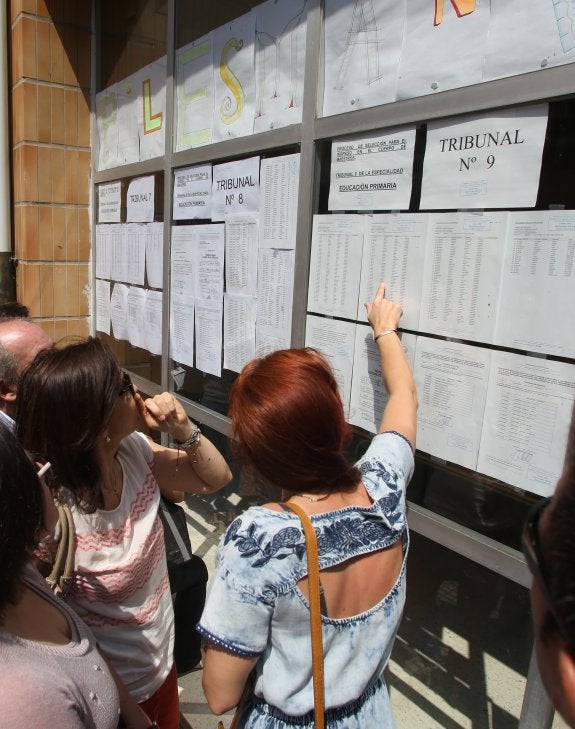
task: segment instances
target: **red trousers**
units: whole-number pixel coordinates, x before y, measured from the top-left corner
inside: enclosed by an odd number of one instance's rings
[[[178,729],[180,720],[179,700],[176,667],[174,663],[170,672],[161,686],[146,700],[139,704],[149,717],[151,721],[156,721],[161,729]]]

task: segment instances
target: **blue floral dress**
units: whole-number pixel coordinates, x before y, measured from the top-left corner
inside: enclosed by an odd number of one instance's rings
[[[216,568],[203,614],[198,629],[204,638],[235,655],[257,658],[254,697],[244,712],[240,726],[256,729],[283,729],[313,725],[313,686],[308,601],[296,585],[307,573],[304,536],[298,516],[290,512],[278,512],[262,507],[251,507],[230,525],[219,546]],[[410,445],[399,433],[388,432],[376,436],[362,459],[357,463],[365,487],[374,503],[369,507],[352,506],[311,516],[318,539],[320,570],[389,546],[404,538],[404,557],[402,569],[393,588],[378,604],[356,616],[337,619],[322,616],[326,718],[329,729],[391,728],[395,726],[383,673],[389,658],[405,600],[405,561],[407,554],[407,529],[405,515],[405,490],[413,471],[413,453]]]

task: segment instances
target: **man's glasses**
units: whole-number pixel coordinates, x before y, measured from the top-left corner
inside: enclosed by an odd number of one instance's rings
[[[133,385],[130,377],[127,373],[123,373],[122,380],[122,384],[119,393],[119,397],[129,392],[134,398],[135,394]]]
[[[536,582],[547,607],[554,619],[558,629],[563,639],[570,648],[574,644],[564,621],[559,614],[551,596],[549,585],[549,576],[546,569],[542,553],[539,531],[539,522],[542,514],[550,503],[551,498],[545,498],[534,505],[529,512],[525,524],[522,537],[522,550],[526,559],[528,567]]]

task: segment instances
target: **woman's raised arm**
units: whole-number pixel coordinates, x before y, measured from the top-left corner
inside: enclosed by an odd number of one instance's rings
[[[416,431],[417,395],[413,375],[397,332],[397,328],[402,314],[401,305],[385,299],[385,284],[381,282],[375,295],[373,302],[365,305],[368,317],[380,355],[383,379],[389,398],[382,417],[379,432],[396,431],[408,439],[415,450]]]

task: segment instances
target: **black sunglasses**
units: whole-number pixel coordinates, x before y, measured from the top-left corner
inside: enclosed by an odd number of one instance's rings
[[[134,388],[130,377],[127,373],[123,373],[122,378],[122,384],[119,392],[119,396],[122,396],[127,393],[130,392],[133,397],[135,396]]]
[[[551,498],[547,497],[532,506],[528,514],[524,527],[522,538],[522,549],[530,571],[534,578],[542,595],[546,605],[554,619],[558,629],[563,639],[569,647],[573,647],[573,642],[564,620],[559,614],[551,596],[549,585],[549,578],[543,558],[538,527],[541,515],[551,502]]]

